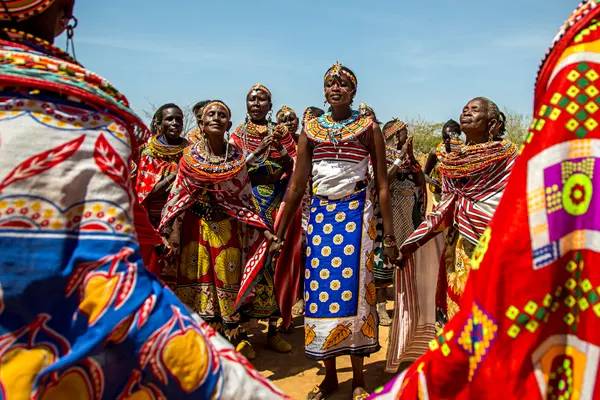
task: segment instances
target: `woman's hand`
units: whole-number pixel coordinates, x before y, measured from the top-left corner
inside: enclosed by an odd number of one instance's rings
[[[395,264],[397,259],[398,259],[399,252],[398,248],[395,244],[394,246],[389,246],[391,247],[384,246],[383,251],[383,256],[384,262],[389,264],[390,263]]]
[[[274,136],[272,135],[267,135],[260,144],[255,151],[255,155],[259,155],[263,152],[268,148],[270,147],[274,140]]]
[[[269,231],[265,229],[264,234],[264,235],[269,243],[269,254],[273,254],[274,255],[278,254],[281,250],[282,246],[283,248],[284,241],[280,239],[275,235]]]
[[[273,136],[277,143],[280,143],[281,139],[286,135],[288,130],[286,126],[281,124],[277,124],[279,125],[276,125],[274,130],[273,132]]]

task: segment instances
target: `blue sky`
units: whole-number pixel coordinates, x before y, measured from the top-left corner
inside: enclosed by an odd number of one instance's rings
[[[287,104],[300,111],[310,105],[323,106],[322,75],[336,59],[353,69],[360,79],[356,102],[366,101],[374,107],[381,121],[394,117],[439,121],[457,117],[468,98],[482,95],[490,97],[503,108],[530,115],[533,83],[538,66],[559,26],[576,5],[575,1],[524,0],[492,1],[458,0],[409,1],[405,0],[254,1],[242,0],[219,1],[193,0],[160,1],[152,0],[79,0],[74,10],[79,22],[75,37],[77,57],[85,66],[107,78],[129,97],[134,109],[143,116],[155,106],[171,101],[186,107],[201,99],[220,98],[232,107],[234,121],[240,121],[245,114],[245,94],[253,83],[262,82],[272,89],[275,107]],[[65,42],[62,36],[56,43],[63,48]]]

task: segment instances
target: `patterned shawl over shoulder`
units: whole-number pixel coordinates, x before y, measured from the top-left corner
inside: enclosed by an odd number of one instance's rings
[[[460,233],[470,241],[475,244],[490,221],[499,202],[505,187],[517,153],[516,146],[510,142],[505,141],[469,146],[461,146],[447,154],[443,144],[439,144],[437,154],[441,164],[439,170],[442,175],[442,197],[440,202],[415,231],[403,244],[403,249],[413,249],[421,245],[453,223],[457,225]]]

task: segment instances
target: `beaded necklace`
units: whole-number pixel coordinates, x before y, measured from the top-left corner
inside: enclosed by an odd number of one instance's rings
[[[160,134],[152,136],[148,143],[146,148],[148,153],[153,157],[166,161],[171,162],[177,162],[181,156],[182,152],[188,144],[187,140],[183,139],[181,144],[175,145],[166,144],[161,142],[159,138]]]
[[[502,160],[514,157],[517,151],[517,146],[506,140],[500,142],[495,141],[472,145],[463,145],[457,148],[454,148],[452,152],[448,153],[445,150],[445,145],[441,142],[437,148],[436,155],[440,161],[439,172],[444,176],[450,178],[461,178],[470,176],[475,173],[480,172]]]
[[[228,142],[226,148],[226,152],[224,156],[215,155],[204,137],[200,135],[200,140],[185,149],[183,153],[181,167],[185,174],[189,175],[192,181],[197,181],[201,183],[211,182],[215,183],[227,180],[238,174],[243,168],[245,164],[245,157],[234,147],[230,148]]]
[[[4,46],[0,50],[0,63],[3,67],[7,78],[21,76],[45,81],[50,81],[54,84],[63,84],[78,89],[87,90],[116,106],[120,109],[129,113],[129,104],[125,96],[106,80],[92,72],[87,70],[61,50],[41,39],[25,33],[21,35],[17,31],[13,32],[17,40],[22,37],[22,42],[0,41]],[[7,45],[14,46],[16,42],[24,47],[13,51],[5,46]],[[39,55],[31,54],[31,45],[34,49],[45,53]],[[26,43],[32,41],[36,43]]]
[[[28,33],[11,28],[3,28],[3,31],[11,42],[21,44],[27,48],[36,50],[42,53],[68,61],[74,64],[80,65],[76,60],[71,57],[68,53],[45,40]]]
[[[256,150],[260,145],[265,137],[272,134],[273,126],[269,120],[266,125],[259,125],[249,120],[243,125],[243,134],[242,138],[244,146],[244,152],[250,152]],[[272,145],[269,145],[262,153],[259,157],[255,153],[255,163],[261,164],[267,160],[271,152]],[[250,145],[249,141],[258,142],[258,146]]]
[[[354,140],[370,128],[373,121],[371,117],[362,116],[359,111],[353,110],[350,117],[342,121],[333,121],[330,111],[317,118],[314,118],[308,121],[305,126],[305,130],[309,139],[318,142],[329,142],[335,145],[340,142]]]
[[[268,121],[266,125],[261,125],[254,123],[250,120],[245,123],[245,128],[247,132],[251,135],[261,137],[265,136],[266,133],[270,131],[270,125]]]

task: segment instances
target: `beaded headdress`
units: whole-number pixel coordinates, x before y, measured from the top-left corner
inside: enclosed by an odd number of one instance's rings
[[[250,89],[248,93],[250,93],[255,90],[259,90],[265,92],[267,95],[268,93],[269,98],[272,98],[272,95],[270,90],[264,85],[260,83],[255,83]]]
[[[343,76],[349,79],[353,84],[356,89],[357,85],[357,79],[355,74],[348,68],[344,66],[341,63],[337,62],[329,68],[325,74],[324,79],[331,77],[339,77]]]
[[[295,111],[290,107],[286,105],[283,105],[277,113],[276,115],[277,117],[278,118],[286,113],[291,113],[295,114]]]
[[[359,111],[363,116],[369,113],[373,115],[375,114],[373,108],[366,103],[362,102],[359,106]]]
[[[0,21],[9,21],[18,22],[26,20],[47,10],[56,0],[0,0]],[[71,11],[73,6],[74,1],[71,1],[70,5]]]
[[[229,118],[231,118],[231,111],[229,107],[222,101],[218,100],[214,100],[212,101],[211,101],[204,106],[202,108],[202,115],[213,105],[220,105],[226,109],[228,113]]]
[[[383,131],[385,140],[387,140],[396,132],[403,129],[407,128],[407,124],[399,119],[398,118],[394,118],[394,119],[389,122],[391,123],[385,125]]]

